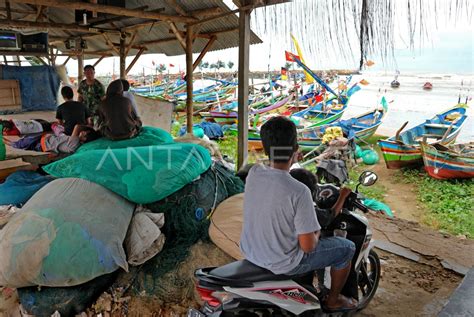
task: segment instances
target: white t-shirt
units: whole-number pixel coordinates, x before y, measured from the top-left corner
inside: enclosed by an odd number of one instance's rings
[[[295,268],[303,258],[304,252],[299,245],[298,235],[317,231],[321,229],[317,219],[310,191],[305,185],[292,177],[289,172],[257,164],[250,169],[246,181],[244,203],[244,217],[240,249],[247,260],[276,274],[284,274]]]

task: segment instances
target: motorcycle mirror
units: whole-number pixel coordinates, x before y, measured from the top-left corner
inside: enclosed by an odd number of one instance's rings
[[[364,186],[370,186],[374,184],[377,181],[378,177],[374,172],[370,171],[365,171],[360,175],[359,179],[359,183]]]

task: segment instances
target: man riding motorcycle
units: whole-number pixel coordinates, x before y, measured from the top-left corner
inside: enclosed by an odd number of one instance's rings
[[[297,275],[331,266],[331,287],[328,297],[322,302],[327,312],[353,310],[357,305],[356,301],[340,294],[350,272],[352,258],[355,250],[354,243],[341,237],[328,237],[320,240],[320,231],[321,227],[315,213],[311,192],[307,187],[289,175],[289,170],[295,158],[297,149],[296,128],[293,122],[283,117],[275,117],[266,122],[262,127],[260,132],[265,152],[269,157],[270,165],[266,166],[257,164],[250,169],[246,182],[244,204],[244,219],[241,240],[241,250],[246,259],[256,265],[267,269],[276,274]],[[332,211],[340,211],[350,190],[343,189]]]

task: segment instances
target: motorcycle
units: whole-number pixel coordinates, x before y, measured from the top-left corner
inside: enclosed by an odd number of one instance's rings
[[[192,309],[188,311],[188,317],[225,316],[324,316],[325,312],[321,304],[323,298],[328,293],[329,275],[318,271],[318,283],[313,284],[315,273],[311,272],[296,276],[276,275],[270,271],[257,266],[246,260],[241,260],[219,267],[212,267],[199,269],[194,273],[197,280],[196,289],[204,303],[200,310]],[[370,211],[362,202],[363,197],[358,191],[359,185],[372,186],[377,181],[377,175],[372,172],[366,171],[361,174],[355,190],[347,198],[342,211],[327,228],[323,229],[322,235],[333,235],[335,231],[355,243],[356,249],[352,262],[351,272],[341,294],[357,299],[359,305],[352,311],[344,313],[348,314],[361,310],[367,306],[375,294],[380,279],[381,269],[379,257],[373,249],[372,233],[367,218],[356,210],[366,213]]]

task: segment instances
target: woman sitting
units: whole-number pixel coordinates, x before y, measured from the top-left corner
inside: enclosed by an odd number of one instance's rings
[[[139,134],[142,124],[132,107],[130,100],[123,96],[123,86],[121,80],[115,80],[109,84],[106,94],[106,97],[98,107],[98,127],[103,136],[111,140],[122,140],[132,138]]]

